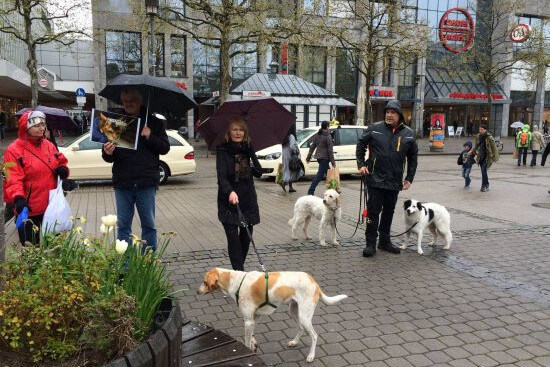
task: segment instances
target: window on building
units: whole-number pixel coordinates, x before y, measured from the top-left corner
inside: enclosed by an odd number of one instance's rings
[[[211,39],[193,39],[192,43],[193,55],[193,89],[195,94],[203,95],[207,95],[220,90],[220,59],[219,40]]]
[[[129,0],[109,0],[109,6],[110,4],[109,10],[110,12],[119,13],[131,14],[132,13],[132,9],[129,3]]]
[[[177,35],[172,35],[170,39],[171,61],[171,76],[180,78],[187,76],[186,69],[186,37]]]
[[[325,89],[326,81],[326,49],[321,47],[308,46],[304,46],[302,54],[303,58],[302,59],[300,76],[305,80],[313,83]]]
[[[386,54],[383,59],[382,62],[382,86],[391,86],[392,84],[393,68],[393,60],[391,56]]]
[[[414,81],[416,66],[416,62],[410,63],[404,60],[399,60],[398,83],[399,86],[414,86]]]
[[[269,46],[266,55],[266,64],[269,68],[269,64],[274,60],[279,64],[279,73],[282,73],[285,67],[283,60],[283,47],[281,43],[277,43]],[[297,57],[297,46],[292,44],[287,44],[286,49],[287,49],[286,66],[286,74],[296,75]]]
[[[155,70],[154,75],[159,76],[165,76],[165,53],[164,34],[156,34],[155,37],[154,52],[153,56],[154,70]],[[150,70],[149,74],[152,74],[152,69],[150,66]],[[148,39],[150,43],[150,35]]]
[[[304,0],[304,13],[306,14],[323,16],[327,14],[327,4],[328,0]]]
[[[232,46],[231,53],[240,52],[231,59],[232,68],[232,73],[233,85],[237,85],[241,82],[257,72],[257,48],[256,43],[247,43],[243,44],[235,44]]]
[[[185,0],[161,0],[161,10],[168,19],[175,20],[182,20],[185,15]]]
[[[333,0],[329,2],[328,15],[332,17],[345,18],[353,18],[355,14],[355,0]]]
[[[353,62],[353,56],[349,50],[342,49],[338,49],[336,59],[336,74],[337,76],[335,84],[335,93],[342,97],[349,100],[355,100],[357,96],[356,95],[357,77],[358,75],[357,70]]]
[[[106,31],[106,76],[108,81],[120,74],[142,74],[141,38],[141,34],[136,32]]]

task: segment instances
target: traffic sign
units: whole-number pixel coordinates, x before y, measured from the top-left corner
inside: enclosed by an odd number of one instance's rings
[[[85,93],[86,94],[84,89],[82,88],[77,88],[76,91],[76,96],[79,97],[85,97]]]

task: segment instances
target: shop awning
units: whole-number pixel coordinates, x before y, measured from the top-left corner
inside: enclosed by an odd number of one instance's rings
[[[342,106],[354,106],[356,105],[340,97],[336,94],[298,77],[294,75],[278,74],[270,74],[256,73],[231,90],[230,95],[230,100],[254,98],[243,96],[243,91],[257,91],[266,92],[281,104],[300,105],[319,105]]]
[[[462,72],[449,72],[446,68],[432,67],[426,67],[426,75],[425,104],[487,104],[487,97],[483,82],[477,78],[472,73]],[[493,103],[500,104],[511,103],[511,100],[500,86],[496,85],[492,91]]]

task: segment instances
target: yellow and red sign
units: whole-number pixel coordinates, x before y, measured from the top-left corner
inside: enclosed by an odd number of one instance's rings
[[[453,53],[460,53],[469,50],[473,44],[475,32],[475,24],[473,19],[469,12],[465,9],[457,7],[447,10],[440,20],[439,27],[439,38],[444,48]]]

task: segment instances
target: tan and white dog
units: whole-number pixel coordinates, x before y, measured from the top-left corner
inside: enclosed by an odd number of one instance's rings
[[[289,314],[298,323],[299,329],[296,337],[288,342],[289,347],[296,346],[305,329],[311,337],[311,347],[306,360],[311,363],[314,359],[317,340],[317,335],[312,325],[312,318],[317,304],[320,298],[325,304],[333,305],[348,297],[347,295],[339,295],[331,297],[324,294],[318,284],[312,276],[304,272],[292,272],[288,271],[276,272],[269,272],[267,282],[265,273],[256,271],[249,272],[237,271],[220,268],[212,268],[204,276],[203,282],[196,292],[201,295],[214,291],[218,289],[236,300],[244,319],[245,329],[245,345],[252,350],[256,350],[257,343],[254,337],[255,316],[272,314],[276,307],[285,304],[289,304]]]
[[[312,195],[303,196],[297,199],[294,208],[293,216],[287,223],[292,227],[292,239],[297,239],[297,227],[303,224],[303,229],[306,239],[311,239],[308,233],[308,228],[311,218],[313,217],[319,220],[319,239],[321,247],[326,245],[325,232],[327,228],[331,228],[332,234],[331,240],[334,245],[339,245],[336,236],[336,226],[337,222],[341,217],[341,203],[340,194],[333,189],[326,190],[322,199]]]

